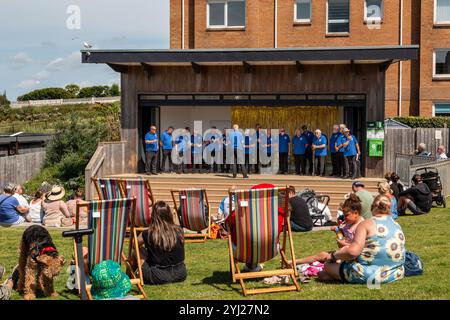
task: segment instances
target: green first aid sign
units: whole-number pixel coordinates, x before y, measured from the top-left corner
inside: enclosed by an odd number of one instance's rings
[[[367,129],[367,135],[368,155],[371,157],[384,157],[384,122],[368,122]]]

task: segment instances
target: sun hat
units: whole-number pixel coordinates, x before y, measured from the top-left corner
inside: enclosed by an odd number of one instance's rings
[[[121,298],[126,296],[132,287],[129,277],[121,270],[120,266],[117,262],[110,260],[106,260],[94,266],[93,270],[91,274],[92,278],[92,283],[91,294],[96,300],[116,298]]]
[[[61,200],[64,196],[65,194],[65,190],[63,187],[59,186],[53,186],[50,192],[48,194],[47,192],[46,199],[47,199],[51,201]]]

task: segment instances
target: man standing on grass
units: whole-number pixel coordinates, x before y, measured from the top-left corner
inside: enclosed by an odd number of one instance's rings
[[[152,125],[149,132],[145,135],[146,153],[146,167],[145,169],[147,174],[150,174],[157,175],[157,170],[156,166],[157,164],[158,148],[159,150],[158,141],[158,136],[156,130],[157,130],[156,126]]]

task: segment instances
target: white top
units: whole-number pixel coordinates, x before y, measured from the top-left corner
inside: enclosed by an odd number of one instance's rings
[[[12,196],[18,200],[20,206],[22,206],[28,208],[29,206],[28,201],[21,195],[16,193]]]
[[[33,205],[31,201],[29,207],[29,215],[32,219],[32,222],[35,223],[42,223],[42,218],[44,214],[44,213],[41,203],[42,205],[42,200],[40,201],[38,201],[35,203]]]
[[[438,154],[436,158],[438,161],[441,160],[447,160],[448,158],[446,154],[444,153],[440,154]]]

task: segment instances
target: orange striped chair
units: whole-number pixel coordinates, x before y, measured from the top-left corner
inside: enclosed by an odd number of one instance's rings
[[[135,250],[140,279],[143,284],[144,282],[141,267],[142,264],[138,242],[138,234],[148,228],[150,223],[152,207],[155,201],[149,181],[145,179],[127,179],[125,180],[119,180],[121,187],[125,192],[125,196],[128,198],[136,198],[136,209],[134,217],[130,224],[133,228],[132,234],[128,256],[131,257],[133,249]]]
[[[136,199],[121,199],[93,201],[77,204],[76,215],[76,221],[79,221],[80,212],[82,208],[86,208],[88,213],[88,227],[93,229],[94,233],[88,236],[88,272],[90,273],[94,266],[99,263],[106,260],[112,260],[119,263],[124,262],[130,275],[130,279],[132,284],[137,286],[139,293],[138,298],[146,298],[146,296],[141,279],[136,277],[130,266],[126,257],[123,252],[124,241],[126,230],[130,220],[134,218]],[[78,257],[75,250],[74,252],[75,262],[78,266],[78,259],[83,259],[83,257]],[[91,285],[86,285],[89,299],[92,299],[90,292]],[[77,222],[76,228],[80,228]]]
[[[234,199],[234,206],[236,210],[234,218],[236,236],[234,244],[233,242],[229,223],[228,226],[228,236],[230,267],[233,282],[239,281],[244,295],[274,292],[300,290],[296,278],[297,274],[291,229],[288,203],[287,188],[273,188],[271,189],[257,189],[229,191],[231,213],[232,211],[232,199]],[[248,289],[244,280],[268,277],[273,276],[288,276],[293,283],[292,285],[280,286],[269,288]],[[242,272],[239,263],[250,265],[256,265],[273,259],[280,253],[281,255],[281,269],[253,272]],[[283,206],[284,218],[283,229],[279,231],[278,219],[279,193],[285,193]],[[290,266],[286,252],[286,243],[288,239],[292,262]],[[281,231],[280,241],[277,239]]]
[[[205,189],[196,189],[175,190],[171,190],[172,199],[173,199],[175,215],[180,214],[179,220],[181,226],[187,230],[193,232],[184,234],[185,238],[185,242],[205,242],[208,237],[210,237],[211,217],[211,211],[206,191]],[[202,232],[206,230],[206,234]]]

